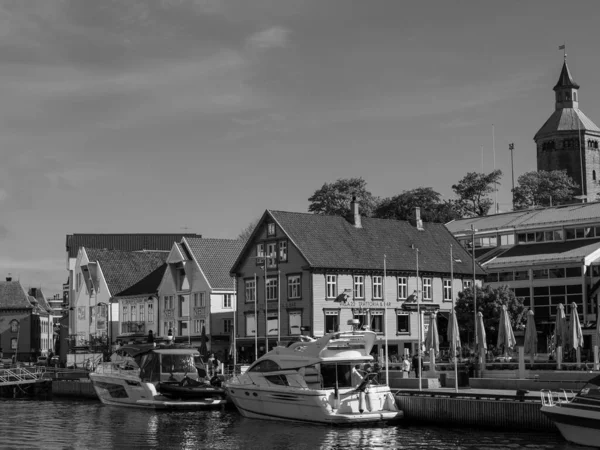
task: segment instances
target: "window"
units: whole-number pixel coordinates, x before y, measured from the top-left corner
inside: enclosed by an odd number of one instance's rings
[[[408,295],[407,290],[408,283],[407,282],[407,277],[398,277],[398,299],[406,299]]]
[[[174,296],[164,296],[164,309],[173,309],[173,304]]]
[[[169,305],[168,296],[164,296],[163,298],[164,304],[164,309],[169,309]]]
[[[126,305],[124,305],[123,308],[123,322],[128,322],[129,320],[129,307]]]
[[[13,333],[17,333],[19,328],[19,322],[16,320],[12,320],[10,324],[11,332]]]
[[[300,335],[301,333],[301,313],[297,311],[294,311],[289,313],[289,324],[290,328],[289,333],[291,335]]]
[[[199,306],[199,293],[194,293],[192,294],[193,302],[193,307],[198,308]]]
[[[189,284],[187,278],[186,271],[185,273],[185,268],[182,263],[180,263],[175,267],[176,273],[176,287],[177,291],[180,291],[189,289]]]
[[[592,172],[592,177],[593,181],[596,181],[596,172],[594,169]]]
[[[326,297],[329,298],[335,298],[337,295],[337,279],[336,275],[326,275]]]
[[[362,310],[353,310],[353,319],[357,319],[359,321],[358,328],[359,329],[364,329],[364,327],[368,325],[367,316],[366,311]]]
[[[133,305],[130,307],[131,311],[131,320],[132,322],[136,322],[137,320],[137,316],[136,307],[137,306]]]
[[[353,278],[353,298],[356,299],[364,299],[364,276],[360,275],[355,275]]]
[[[267,226],[267,236],[275,236],[275,224],[273,223],[268,223]]]
[[[154,304],[150,303],[148,305],[148,321],[149,323],[153,323],[154,321],[154,310],[153,305]]]
[[[257,261],[257,265],[259,265],[261,264],[259,258],[264,257],[264,244],[260,243],[262,244],[257,244],[257,249],[256,256],[259,257],[255,260]]]
[[[272,242],[267,244],[267,267],[270,268],[275,268],[277,265],[277,244],[276,242]]]
[[[224,294],[223,297],[223,307],[224,309],[228,309],[232,308],[232,294]]]
[[[432,279],[430,278],[423,278],[423,300],[432,300]]]
[[[266,289],[267,291],[267,301],[274,301],[278,299],[278,287],[277,285],[278,281],[277,277],[267,277]]]
[[[297,299],[301,298],[301,279],[300,275],[290,275],[287,277],[288,289],[288,299]]]
[[[572,277],[581,277],[582,275],[582,268],[580,267],[567,267],[566,270],[566,276],[567,278]]]
[[[376,299],[381,299],[382,297],[382,277],[380,276],[374,276],[372,277],[373,285],[373,298]]]
[[[402,312],[398,312],[397,315],[397,334],[409,334],[410,332],[410,317],[409,313]]]
[[[255,280],[253,279],[248,279],[250,280],[245,280],[245,302],[254,302],[256,298],[255,293],[256,295],[256,287]]]
[[[245,322],[246,336],[256,336],[256,325],[255,318],[254,314],[246,314],[245,317]]]
[[[189,316],[190,310],[189,295],[179,295],[178,298],[179,316],[184,317],[185,317]]]
[[[140,322],[145,322],[145,312],[144,305],[142,304],[140,305],[139,306],[139,318]]]
[[[279,242],[279,258],[281,262],[286,262],[288,258],[288,242],[284,240]]]
[[[279,326],[278,313],[276,312],[268,312],[267,315],[267,323],[268,335],[273,335],[277,336],[278,334]]]
[[[17,338],[11,338],[11,350],[17,350]]]
[[[206,305],[206,297],[205,292],[201,292],[199,293],[200,307],[204,308]]]
[[[193,330],[194,334],[201,334],[203,329],[205,325],[205,321],[202,319],[197,319],[193,321],[194,326]]]
[[[325,310],[325,333],[331,333],[339,331],[339,310]]]
[[[444,294],[443,297],[444,301],[451,301],[452,299],[452,293],[451,280],[447,279],[443,279],[443,290]]]
[[[371,330],[377,333],[384,333],[384,324],[383,320],[384,316],[384,310],[372,310],[369,312],[370,318],[370,326]]]
[[[180,321],[178,322],[179,326],[179,335],[182,336],[188,336],[189,334],[188,329],[188,325],[187,321]]]
[[[233,320],[231,319],[224,319],[223,322],[223,329],[225,333],[231,333],[233,329]]]

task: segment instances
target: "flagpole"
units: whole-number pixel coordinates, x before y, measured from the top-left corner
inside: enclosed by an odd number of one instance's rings
[[[265,355],[268,351],[268,312],[267,289],[267,267],[268,261],[267,256],[265,251],[264,266],[264,290],[265,290],[264,294],[265,304]]]
[[[278,278],[277,282],[278,286],[278,341],[277,345],[278,345],[280,340],[281,340],[281,310],[281,299],[280,278],[281,272],[278,268]]]
[[[255,362],[258,358],[258,325],[257,304],[257,276],[255,271],[254,276],[254,310],[255,328],[254,333],[255,331]]]
[[[235,375],[235,368],[237,364],[237,346],[236,341],[237,327],[236,323],[237,315],[237,276],[234,276],[234,292],[233,294],[235,299],[233,313],[233,354],[234,368],[233,372]]]
[[[418,324],[417,322],[418,332],[417,354],[418,356],[418,367],[419,391],[423,390],[422,389],[422,380],[421,382],[422,374],[422,366],[421,343],[421,316],[420,312],[419,289],[419,261],[418,257],[419,251],[416,247],[416,272],[417,294],[417,308]]]
[[[454,322],[456,319],[455,312],[454,283],[453,265],[454,261],[453,256],[453,246],[454,245],[450,244],[451,274],[451,289],[452,311]],[[455,343],[451,343],[454,347],[454,360],[455,388],[455,392],[458,392],[458,388],[457,365],[457,361],[456,348]]]
[[[385,360],[386,376],[386,385],[390,386],[389,385],[389,367],[388,360],[389,362],[388,353],[388,349],[387,326],[387,317],[386,294],[386,256],[384,253],[384,265],[383,288],[384,313],[384,332],[385,352],[384,356]]]

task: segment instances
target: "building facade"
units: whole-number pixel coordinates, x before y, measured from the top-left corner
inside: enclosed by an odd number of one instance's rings
[[[419,333],[423,342],[426,335],[427,314],[438,310],[444,318],[452,306],[452,299],[475,279],[479,284],[485,272],[477,265],[474,278],[472,259],[442,224],[422,223],[418,212],[414,223],[360,217],[358,202],[353,202],[353,215],[349,218],[266,210],[232,269],[238,292],[236,320],[237,349],[241,359],[249,361],[273,347],[277,342],[296,338],[302,334],[317,336],[330,332],[349,329],[348,320],[357,319],[361,328],[368,328],[378,333],[377,350],[381,350],[387,336],[389,355],[412,353],[418,348]],[[416,311],[417,302],[422,313],[420,324]],[[438,321],[444,329],[446,318]]]
[[[579,85],[573,80],[565,59],[558,82],[554,87],[555,95],[555,111],[534,136],[537,150],[537,169],[546,171],[563,170],[583,189],[578,194],[587,196],[588,201],[596,201],[600,192],[600,152],[599,148],[600,136],[600,129],[579,108]]]

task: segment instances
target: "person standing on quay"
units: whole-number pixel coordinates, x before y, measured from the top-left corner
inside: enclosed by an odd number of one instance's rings
[[[421,359],[421,364],[419,364],[419,353],[417,352],[416,351],[412,359],[412,366],[415,372],[415,377],[418,378],[422,369],[422,361]]]

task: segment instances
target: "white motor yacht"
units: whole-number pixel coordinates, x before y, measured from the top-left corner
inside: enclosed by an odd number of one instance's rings
[[[108,405],[162,409],[201,409],[220,406],[227,403],[226,395],[223,388],[212,386],[200,378],[207,375],[200,354],[196,349],[171,345],[133,344],[119,348],[111,357],[111,362],[101,363],[89,377],[101,402]]]
[[[254,362],[245,373],[230,379],[224,384],[230,398],[244,417],[274,420],[287,420],[329,424],[350,424],[389,421],[401,418],[403,414],[397,407],[389,386],[378,383],[379,374],[368,370],[374,361],[370,353],[377,336],[373,331],[352,331],[327,334],[319,339],[305,338],[298,342],[292,342],[286,346],[278,346]]]
[[[556,402],[554,395],[551,391],[542,391],[542,403],[541,412],[554,422],[562,435],[567,441],[577,444],[594,447],[600,446],[600,375],[591,379],[577,395],[570,399],[565,395]]]

